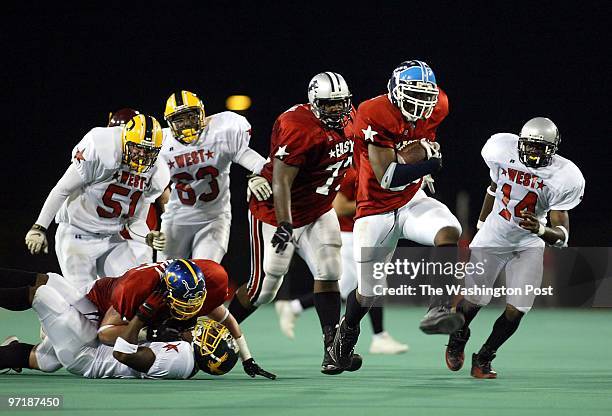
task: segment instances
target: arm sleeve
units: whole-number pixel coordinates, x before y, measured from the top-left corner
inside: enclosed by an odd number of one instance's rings
[[[47,228],[66,199],[75,191],[85,184],[82,178],[74,164],[72,164],[66,171],[59,181],[49,194],[35,223]]]
[[[251,136],[251,126],[243,116],[234,115],[236,119],[231,121],[233,121],[228,140],[228,145],[232,158],[232,162],[238,163],[241,158],[246,151],[249,150],[249,143]]]
[[[258,175],[266,162],[266,160],[254,150],[247,147],[240,157],[236,162],[248,170]]]

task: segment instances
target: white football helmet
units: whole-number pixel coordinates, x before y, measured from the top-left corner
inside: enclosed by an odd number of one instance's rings
[[[308,86],[308,96],[312,111],[319,120],[328,127],[334,129],[342,129],[347,125],[350,118],[351,108],[351,94],[345,79],[338,73],[328,71],[320,73],[313,77]]]
[[[536,168],[546,166],[550,164],[561,140],[559,131],[556,125],[550,119],[543,117],[536,117],[524,124],[519,135],[518,148],[519,158],[523,164],[529,167]]]

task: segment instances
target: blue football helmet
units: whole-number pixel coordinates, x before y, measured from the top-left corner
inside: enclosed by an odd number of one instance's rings
[[[402,62],[393,72],[388,82],[388,96],[391,102],[400,109],[402,113],[409,121],[414,122],[420,119],[426,119],[430,117],[438,100],[439,90],[437,86],[435,75],[431,69],[425,62],[416,60]]]
[[[181,320],[186,320],[196,315],[202,307],[207,294],[204,274],[196,264],[189,260],[181,259],[171,262],[165,270],[162,280],[165,284],[169,292],[168,297],[171,315],[175,318]]]

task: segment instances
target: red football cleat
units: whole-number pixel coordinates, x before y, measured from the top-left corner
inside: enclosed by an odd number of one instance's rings
[[[495,357],[494,353],[490,358],[483,358],[476,354],[472,354],[472,364],[471,375],[476,378],[485,379],[494,379],[497,377],[497,373],[491,368],[491,362]]]
[[[447,367],[452,371],[459,371],[463,366],[465,357],[464,350],[466,344],[470,336],[470,328],[465,328],[467,329],[457,331],[450,335],[446,350],[445,357]]]

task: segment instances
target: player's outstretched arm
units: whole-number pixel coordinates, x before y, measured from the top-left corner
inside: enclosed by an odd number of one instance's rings
[[[492,181],[490,185],[487,189],[479,217],[478,223],[476,228],[479,229],[483,226],[486,219],[491,212],[492,211],[495,199],[495,192],[497,187],[496,183]]]
[[[64,202],[72,193],[84,185],[84,182],[78,172],[74,165],[70,165],[62,177],[49,194],[34,225],[31,228],[26,235],[25,240],[26,245],[31,254],[39,254],[41,251],[48,254],[48,243],[46,235],[46,230]]]
[[[245,338],[238,323],[225,306],[221,305],[211,312],[208,317],[222,324],[227,327],[230,333],[237,343],[239,348],[239,352],[245,373],[253,378],[258,375],[271,379],[276,379],[276,375],[262,369],[255,361],[252,357]]]

